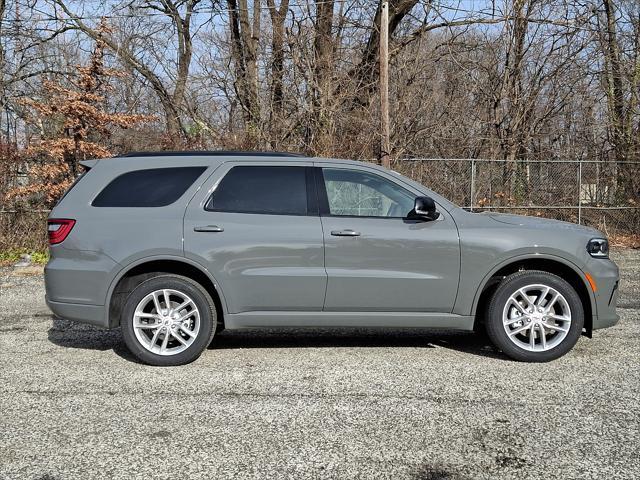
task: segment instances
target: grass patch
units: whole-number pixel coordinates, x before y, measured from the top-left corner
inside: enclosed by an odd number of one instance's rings
[[[44,265],[48,261],[49,257],[48,251],[31,251],[24,249],[11,249],[9,250],[0,251],[0,266],[4,266],[11,265],[15,263],[20,260],[21,255],[26,254],[31,255],[31,260],[33,264],[40,265]]]

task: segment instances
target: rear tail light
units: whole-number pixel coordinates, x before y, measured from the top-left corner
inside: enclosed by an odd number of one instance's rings
[[[47,224],[49,244],[52,245],[59,244],[65,240],[75,224],[75,220],[71,219],[48,219]]]

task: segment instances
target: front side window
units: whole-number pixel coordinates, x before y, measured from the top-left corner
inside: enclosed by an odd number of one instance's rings
[[[308,215],[307,168],[299,166],[234,166],[222,179],[207,203],[205,209],[211,211],[263,214],[290,215]]]
[[[394,183],[380,176],[363,171],[343,169],[323,168],[322,170],[326,189],[329,212],[331,216],[389,217],[387,218],[404,218],[412,210],[414,205],[415,195]]]
[[[195,181],[207,168],[203,167],[180,167],[145,169],[128,172],[117,177],[104,188],[92,202],[92,206],[97,207],[160,207],[169,205],[179,199]]]

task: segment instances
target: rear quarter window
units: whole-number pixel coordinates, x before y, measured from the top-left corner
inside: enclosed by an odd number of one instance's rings
[[[112,180],[97,196],[91,204],[95,207],[160,207],[170,205],[180,198],[185,192],[206,169],[206,167],[173,167],[165,168],[148,169],[132,171],[121,175]]]

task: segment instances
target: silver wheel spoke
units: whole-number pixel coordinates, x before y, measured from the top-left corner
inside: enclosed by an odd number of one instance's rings
[[[160,314],[162,310],[158,296],[158,292],[153,292],[153,301],[155,309],[157,314]]]
[[[179,312],[185,308],[189,305],[193,303],[190,299],[189,299],[173,309],[174,311]]]
[[[544,290],[536,300],[535,304],[540,307],[542,306],[541,302],[545,299],[548,294],[550,290],[550,287],[546,287]]]
[[[507,333],[511,336],[515,336],[521,333],[522,333],[530,328],[530,326],[531,325],[527,324],[523,326],[510,331],[510,332]]]
[[[165,335],[162,342],[160,349],[160,352],[161,354],[165,351],[167,347],[168,341],[170,334],[168,330],[166,332],[165,330]]]
[[[527,294],[521,289],[517,291],[521,296],[527,303],[527,307],[533,307],[534,305]]]
[[[163,290],[163,296],[165,304],[165,308],[168,310],[171,310],[170,296],[168,292],[168,290]]]
[[[171,331],[171,335],[184,345],[185,345],[189,344],[187,342],[177,331],[173,330]]]
[[[183,332],[185,333],[192,338],[195,338],[195,333],[188,329],[183,326],[180,326],[179,329]]]
[[[158,338],[161,331],[161,328],[158,328],[154,333],[154,334],[151,341],[151,347],[155,347],[157,343]]]
[[[522,315],[522,316],[510,318],[511,319],[504,319],[504,324],[507,325],[511,325],[520,321],[524,321],[527,317],[524,315]]]
[[[545,307],[547,311],[551,311],[552,308],[558,299],[560,295],[557,291],[551,299],[547,304]]]
[[[158,319],[154,317],[141,317],[137,314],[134,320],[134,328],[143,328],[150,329],[159,327],[162,324],[158,323]],[[140,322],[140,318],[151,318],[155,320],[153,323],[144,323]]]
[[[549,324],[548,322],[545,322],[544,325],[547,328],[551,330],[554,330],[562,332],[568,332],[570,328],[566,328],[558,325]]]
[[[175,321],[177,322],[181,322],[186,320],[191,317],[195,315],[195,311],[191,311],[186,314],[180,317]]]
[[[535,330],[536,329],[532,328],[529,331],[529,345],[532,350],[535,348]]]
[[[528,313],[520,303],[512,296],[509,300],[510,304],[514,306],[522,315],[526,315]]]
[[[541,344],[544,351],[546,348],[546,333],[543,325],[539,323],[538,328],[538,329],[540,333]]]

